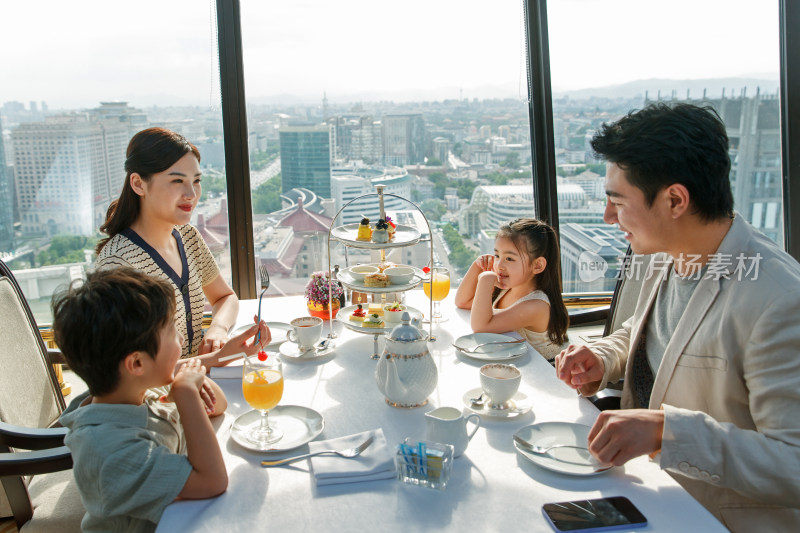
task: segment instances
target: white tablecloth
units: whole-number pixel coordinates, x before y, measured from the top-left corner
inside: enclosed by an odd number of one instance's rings
[[[520,390],[532,397],[533,410],[520,418],[501,420],[485,418],[464,455],[455,461],[449,486],[443,492],[388,480],[316,487],[305,460],[290,467],[263,469],[258,462],[265,454],[247,451],[230,439],[230,426],[234,417],[249,410],[241,394],[241,379],[218,379],[229,401],[228,414],[215,422],[229,474],[228,492],[209,500],[175,502],[166,509],[158,528],[158,532],[201,531],[233,533],[315,531],[397,532],[434,531],[552,531],[540,511],[543,503],[608,496],[627,496],[646,516],[653,531],[726,531],[720,523],[653,462],[642,457],[595,477],[574,477],[545,470],[516,454],[511,437],[522,426],[549,421],[565,421],[591,425],[598,413],[592,404],[558,381],[551,366],[533,350],[514,361],[523,374]],[[381,427],[391,447],[407,437],[418,440],[426,439],[425,413],[441,405],[463,409],[462,396],[468,390],[479,386],[478,369],[483,363],[457,354],[451,343],[461,335],[470,333],[468,312],[454,309],[451,295],[441,305],[449,321],[433,328],[439,340],[428,344],[439,369],[438,386],[425,407],[405,411],[388,406],[374,381],[373,337],[350,331],[334,321],[337,336],[335,353],[317,362],[301,363],[284,361],[285,389],[281,405],[295,404],[310,407],[325,416],[325,430],[317,439],[329,439]],[[303,297],[264,299],[262,319],[285,322],[307,314]],[[258,302],[245,300],[241,305],[239,325],[252,321]],[[421,291],[407,293],[409,303],[428,314],[427,301]],[[276,457],[305,453],[308,445]]]

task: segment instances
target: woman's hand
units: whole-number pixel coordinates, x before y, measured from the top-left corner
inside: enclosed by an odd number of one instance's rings
[[[221,349],[228,341],[228,334],[226,329],[219,325],[211,324],[206,331],[198,350],[198,355],[202,355],[208,353]]]

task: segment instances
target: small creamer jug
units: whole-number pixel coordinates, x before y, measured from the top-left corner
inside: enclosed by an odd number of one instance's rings
[[[454,457],[462,456],[467,447],[469,442],[480,426],[481,421],[479,415],[473,413],[465,418],[458,409],[451,407],[441,407],[425,414],[428,432],[426,437],[430,441],[451,444],[454,448]],[[475,425],[471,432],[467,433],[466,424],[470,419]]]

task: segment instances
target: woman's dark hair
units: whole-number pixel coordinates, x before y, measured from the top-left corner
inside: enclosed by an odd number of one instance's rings
[[[193,153],[199,162],[201,158],[198,149],[183,136],[168,129],[155,127],[143,130],[134,135],[127,147],[125,166],[126,176],[119,198],[111,203],[108,208],[105,222],[100,227],[100,231],[109,236],[99,241],[95,250],[98,255],[110,239],[133,224],[140,215],[140,198],[133,190],[130,183],[130,178],[133,173],[139,174],[144,181],[148,181],[155,174],[166,170],[188,153]]]
[[[92,395],[103,395],[112,392],[120,382],[119,364],[128,355],[136,351],[143,351],[155,359],[159,346],[161,330],[174,320],[176,302],[172,286],[166,281],[128,267],[114,267],[88,273],[85,281],[77,280],[64,290],[55,294],[52,301],[54,339],[70,366],[87,385]]]
[[[660,190],[675,183],[685,186],[689,193],[693,212],[706,222],[732,217],[734,204],[729,175],[730,171],[729,142],[725,125],[713,108],[684,104],[670,105],[658,103],[630,113],[612,124],[604,124],[590,143],[597,156],[617,165],[625,172],[629,183],[643,191],[647,203],[651,206]]]
[[[567,331],[569,323],[568,313],[562,297],[562,285],[560,263],[560,252],[557,234],[553,228],[545,222],[532,218],[519,218],[501,226],[497,233],[496,238],[509,238],[529,265],[539,257],[544,257],[546,261],[546,268],[534,277],[538,289],[543,291],[547,295],[550,305],[550,317],[547,330],[548,336],[552,343],[559,345],[564,344],[567,340]]]

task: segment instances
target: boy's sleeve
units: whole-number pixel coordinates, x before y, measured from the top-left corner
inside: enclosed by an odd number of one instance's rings
[[[193,468],[186,456],[170,452],[167,448],[149,439],[137,438],[128,440],[120,445],[115,452],[106,457],[100,469],[100,491],[102,502],[98,502],[106,515],[127,515],[157,523],[167,505],[174,501],[184,486]]]

